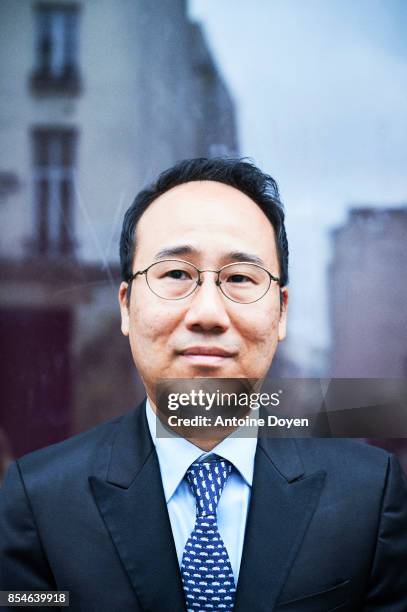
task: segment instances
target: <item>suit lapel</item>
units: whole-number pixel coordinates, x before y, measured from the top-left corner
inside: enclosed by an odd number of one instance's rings
[[[325,472],[318,472],[302,478],[304,471],[294,439],[269,439],[261,438],[257,447],[251,500],[247,522],[242,559],[237,590],[235,612],[257,612],[274,609],[279,596],[298,551],[318,502],[324,484]]]
[[[136,592],[141,606],[152,612],[160,612],[164,609],[182,611],[186,609],[178,562],[165,500],[157,456],[149,433],[144,404],[135,411],[125,416],[119,424],[119,430],[113,446],[111,459],[106,480],[92,475],[89,480],[95,501],[113,541],[124,568]]]

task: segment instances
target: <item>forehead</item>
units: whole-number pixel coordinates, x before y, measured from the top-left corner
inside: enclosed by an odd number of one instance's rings
[[[219,262],[229,252],[241,251],[250,253],[262,259],[266,265],[274,265],[277,256],[274,232],[272,225],[258,205],[250,198],[239,190],[227,185],[213,181],[195,181],[180,185],[168,191],[152,202],[138,222],[136,233],[136,259],[141,263],[148,265],[149,261],[161,250],[186,244],[190,246],[207,261]]]

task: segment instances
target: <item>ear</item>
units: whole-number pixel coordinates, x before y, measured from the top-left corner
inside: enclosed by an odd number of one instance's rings
[[[121,330],[124,336],[128,336],[129,334],[130,323],[129,318],[129,308],[128,301],[127,297],[128,283],[122,282],[120,285],[118,296],[119,303],[121,314]]]
[[[278,327],[278,340],[281,341],[286,337],[286,326],[287,318],[288,302],[289,296],[287,286],[280,289],[281,295],[281,302],[280,317]]]

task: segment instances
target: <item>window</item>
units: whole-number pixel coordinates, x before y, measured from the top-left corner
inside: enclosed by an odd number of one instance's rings
[[[70,93],[77,93],[79,89],[78,50],[78,6],[69,4],[39,4],[36,8],[36,63],[32,80],[32,87],[38,91],[52,91]]]
[[[73,229],[74,189],[74,169],[77,139],[76,131],[70,129],[36,129],[33,133],[33,161],[34,197],[36,224],[36,236],[34,241],[37,253],[45,255],[72,255],[74,250]]]

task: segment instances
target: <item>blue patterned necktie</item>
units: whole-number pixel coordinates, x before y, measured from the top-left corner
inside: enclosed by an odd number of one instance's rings
[[[232,465],[224,459],[216,458],[212,460],[193,463],[186,472],[186,477],[196,501],[196,523],[184,549],[181,567],[181,573],[188,612],[233,611],[236,589],[231,565],[227,551],[218,529],[217,520],[217,508],[223,489],[232,469]]]

